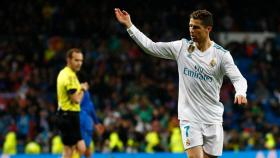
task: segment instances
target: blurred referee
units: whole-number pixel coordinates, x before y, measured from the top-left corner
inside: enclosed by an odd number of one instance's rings
[[[58,108],[58,127],[61,133],[61,135],[64,146],[62,157],[65,158],[71,158],[74,150],[77,150],[82,155],[85,151],[85,144],[81,136],[80,127],[79,117],[80,107],[80,103],[84,95],[84,91],[88,90],[88,83],[80,83],[78,79],[76,74],[80,69],[82,65],[83,61],[83,56],[82,51],[76,48],[73,48],[68,51],[66,56],[67,64],[59,73],[57,79],[57,86]]]

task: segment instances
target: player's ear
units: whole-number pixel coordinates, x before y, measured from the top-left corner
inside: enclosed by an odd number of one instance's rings
[[[207,29],[210,33],[212,30],[212,26],[207,26]]]

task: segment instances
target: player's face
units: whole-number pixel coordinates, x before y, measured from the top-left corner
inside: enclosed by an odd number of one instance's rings
[[[195,42],[201,42],[206,40],[209,36],[209,32],[211,31],[211,27],[209,26],[205,26],[203,25],[201,20],[191,18],[189,22],[189,28],[191,39]]]
[[[68,65],[72,70],[76,72],[80,70],[83,62],[83,54],[81,53],[73,52],[72,55],[72,57],[67,59]]]

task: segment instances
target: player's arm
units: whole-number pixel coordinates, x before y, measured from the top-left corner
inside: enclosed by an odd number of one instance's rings
[[[91,116],[94,122],[94,127],[96,130],[98,134],[102,135],[104,132],[105,128],[104,127],[97,117],[94,106],[93,105]]]
[[[235,96],[234,103],[239,104],[247,104],[246,92],[247,90],[247,82],[245,78],[244,78],[235,64],[232,57],[229,52],[226,52],[223,56],[222,63],[222,67],[225,73],[230,79],[234,86],[236,92]]]
[[[97,117],[95,109],[95,106],[89,94],[88,95],[90,103],[89,105],[92,106],[88,109],[90,109],[90,115],[93,120],[94,124],[94,128],[95,128],[98,134],[102,135],[104,133],[105,129],[103,125],[101,123]]]
[[[95,124],[99,124],[100,122],[98,118],[97,117],[96,113],[95,106],[92,99],[89,94],[89,92],[88,91],[84,93],[88,93],[88,94],[85,95],[87,95],[89,99],[89,103],[90,107],[89,106],[90,112],[89,112],[91,119],[92,117],[92,119],[94,123]]]
[[[129,34],[134,41],[147,53],[157,57],[169,59],[177,59],[180,50],[182,45],[182,41],[166,42],[154,42],[145,35],[134,26],[131,21],[130,16],[126,11],[122,11],[118,8],[115,9],[115,14],[118,21],[126,27]]]

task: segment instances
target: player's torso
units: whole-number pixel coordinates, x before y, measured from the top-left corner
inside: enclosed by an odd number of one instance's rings
[[[212,91],[212,92],[219,88],[219,84],[223,74],[221,74],[221,61],[222,63],[221,56],[221,50],[215,48],[215,44],[213,42],[212,46],[205,51],[203,52],[199,51],[196,47],[191,53],[188,49],[190,44],[185,44],[181,50],[180,55],[177,62],[178,62],[178,69],[180,76],[186,84],[187,87],[192,88],[192,89],[196,87],[201,88],[205,91]]]
[[[196,49],[192,52],[189,52],[188,49],[189,44],[187,42],[182,45],[181,51],[177,60],[179,75],[179,88],[178,109],[178,113],[179,119],[188,120],[196,122],[213,123],[218,123],[222,122],[223,107],[219,100],[219,91],[222,84],[223,77],[222,66],[222,57],[221,50],[216,49],[214,42],[210,48],[203,52]]]

